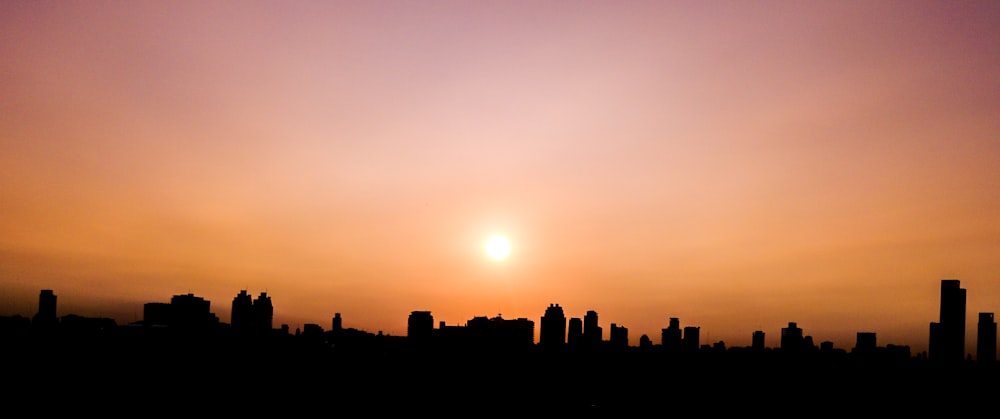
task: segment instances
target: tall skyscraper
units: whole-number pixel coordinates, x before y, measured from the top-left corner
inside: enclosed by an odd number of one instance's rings
[[[928,359],[935,361],[941,361],[950,362],[963,360],[965,356],[965,327],[966,305],[966,290],[960,287],[960,281],[955,279],[946,279],[941,281],[940,312],[939,321],[930,323],[928,354]]]
[[[257,299],[253,300],[253,319],[255,324],[255,328],[260,331],[269,331],[273,329],[273,306],[270,298],[265,292],[261,292]]]
[[[567,343],[569,345],[579,345],[583,343],[583,322],[581,318],[577,317],[573,317],[568,320]]]
[[[273,306],[270,298],[265,292],[261,292],[258,298],[254,299],[248,294],[247,290],[241,290],[239,294],[233,299],[231,313],[231,326],[234,331],[240,333],[265,333],[271,331],[273,327]]]
[[[567,321],[563,309],[557,304],[550,304],[541,319],[540,326],[540,335],[539,342],[541,346],[557,347],[566,344],[566,333]]]
[[[667,328],[661,329],[661,345],[663,349],[670,351],[675,351],[680,349],[682,337],[682,330],[679,324],[679,318],[670,318],[669,323]]]
[[[619,326],[613,322],[610,327],[610,345],[615,348],[623,348],[629,346],[628,335],[628,329],[623,326]]]
[[[335,333],[337,333],[343,330],[342,322],[342,318],[340,313],[335,313],[334,317],[332,319],[332,325],[331,330]]]
[[[583,322],[583,336],[586,343],[593,345],[599,344],[603,339],[603,331],[598,322],[598,315],[596,311],[591,310],[586,313]]]
[[[977,353],[976,358],[978,362],[985,363],[993,363],[996,361],[997,341],[997,324],[994,319],[994,313],[990,312],[979,312],[977,339]]]
[[[684,350],[690,352],[698,350],[700,346],[700,327],[694,326],[686,326],[683,330],[682,342]]]
[[[58,323],[57,310],[57,297],[51,289],[45,289],[40,291],[38,307],[38,310],[32,321],[33,326],[37,328],[45,328],[52,327]]]
[[[802,329],[798,327],[796,322],[789,322],[787,327],[781,329],[780,343],[780,347],[783,351],[790,352],[797,352],[802,350],[806,346]]]
[[[234,331],[241,332],[252,330],[253,326],[253,300],[246,290],[241,290],[239,294],[234,298],[232,303],[230,324]]]
[[[765,332],[761,331],[762,330],[758,330],[753,332],[752,337],[752,349],[756,350],[761,351],[765,349]]]

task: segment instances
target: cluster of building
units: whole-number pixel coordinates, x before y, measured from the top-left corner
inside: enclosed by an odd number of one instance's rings
[[[409,314],[405,344],[411,348],[459,349],[478,348],[517,349],[537,348],[630,349],[628,328],[611,323],[609,339],[605,341],[596,310],[587,311],[583,317],[568,318],[560,304],[549,304],[540,320],[539,341],[535,342],[535,322],[527,318],[505,319],[498,315],[494,317],[477,316],[460,325],[448,325],[441,321],[436,329],[431,311],[414,311]],[[308,324],[292,333],[287,326],[273,327],[273,304],[265,291],[255,298],[243,289],[232,300],[230,324],[222,323],[212,311],[210,302],[192,294],[174,295],[169,302],[151,302],[144,305],[143,320],[122,327],[163,333],[277,336],[297,336],[319,345],[348,347],[362,343],[369,345],[378,337],[398,343],[402,337],[390,337],[344,327],[340,313],[334,314],[330,331],[316,324]],[[941,280],[940,319],[930,325],[927,359],[952,361],[971,360],[973,354],[965,352],[966,292],[957,279]],[[119,328],[113,319],[89,318],[73,315],[56,317],[57,298],[52,290],[41,290],[37,313],[30,319],[20,316],[0,317],[0,332],[9,335],[14,332],[63,330],[77,333],[111,333]],[[700,340],[700,326],[681,327],[679,318],[670,318],[667,328],[662,328],[658,344],[646,335],[640,336],[638,349],[656,348],[663,351],[676,353],[726,349],[723,341],[704,346]],[[781,329],[780,350],[787,353],[835,351],[832,342],[822,342],[818,345],[793,321]],[[996,361],[997,326],[992,312],[979,312],[975,360],[992,363]],[[904,357],[910,357],[909,346],[878,347],[875,332],[859,332],[852,352],[873,353],[881,349],[888,349]],[[765,351],[765,332],[758,330],[753,332],[750,350]]]

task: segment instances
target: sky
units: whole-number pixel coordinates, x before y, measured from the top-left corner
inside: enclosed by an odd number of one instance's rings
[[[930,322],[938,321],[941,279],[958,279],[967,291],[967,351],[974,352],[978,312],[1000,312],[1000,2],[992,1],[419,1],[0,1],[0,315],[34,315],[41,288],[58,295],[58,313],[115,318],[120,324],[142,320],[142,304],[191,293],[209,300],[220,321],[228,323],[232,299],[242,290],[272,297],[275,325],[329,327],[336,312],[346,327],[403,336],[410,311],[431,311],[436,324],[459,325],[476,316],[532,319],[537,329],[548,305],[559,304],[570,318],[596,310],[607,340],[611,323],[627,328],[632,346],[645,334],[656,343],[671,317],[700,328],[701,342],[747,347],[755,330],[765,331],[766,345],[777,348],[781,329],[793,321],[815,340],[850,350],[858,332],[876,332],[878,345],[909,345],[914,354],[926,350]],[[501,261],[487,257],[483,245],[494,234],[508,237],[512,253]]]

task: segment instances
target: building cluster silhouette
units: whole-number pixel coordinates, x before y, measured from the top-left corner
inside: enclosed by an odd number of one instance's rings
[[[311,323],[293,331],[285,324],[274,327],[271,295],[242,290],[232,299],[230,323],[220,322],[207,299],[191,294],[174,295],[168,302],[145,303],[141,321],[120,325],[111,319],[57,314],[57,296],[50,288],[40,291],[37,312],[30,318],[19,315],[0,317],[0,357],[11,365],[8,378],[33,388],[63,383],[51,392],[61,399],[86,398],[86,405],[106,398],[109,391],[134,400],[168,400],[179,409],[196,409],[219,400],[212,397],[215,383],[233,392],[287,400],[334,398],[342,408],[376,396],[405,405],[407,409],[440,412],[447,407],[462,407],[466,413],[545,408],[593,410],[603,406],[618,414],[624,406],[655,408],[670,400],[714,402],[739,397],[750,403],[781,396],[785,403],[841,408],[846,415],[869,407],[874,395],[883,395],[887,413],[900,413],[901,403],[925,407],[932,403],[953,409],[953,400],[992,400],[1000,389],[1000,367],[996,362],[996,324],[992,313],[979,313],[976,353],[965,353],[965,292],[955,280],[942,280],[940,320],[930,323],[929,351],[911,355],[909,346],[879,345],[875,332],[859,332],[850,352],[823,341],[818,344],[794,321],[781,328],[778,347],[766,347],[764,330],[753,330],[750,347],[727,347],[724,342],[702,343],[700,326],[683,326],[679,318],[669,318],[657,339],[642,334],[636,346],[629,345],[628,328],[611,322],[607,337],[594,309],[571,318],[559,304],[548,304],[539,321],[538,342],[534,340],[536,323],[532,319],[476,316],[457,326],[435,321],[431,311],[415,310],[408,315],[406,336],[395,336],[346,327],[340,313],[333,314],[328,328]],[[497,383],[512,385],[512,391],[500,391]]]
[[[334,313],[329,331],[317,324],[307,324],[291,333],[287,324],[274,328],[272,298],[262,291],[256,298],[243,289],[232,299],[230,323],[224,323],[212,312],[210,301],[190,293],[173,296],[169,302],[151,302],[144,304],[143,320],[122,326],[107,318],[89,318],[76,315],[57,316],[57,297],[52,289],[42,289],[39,295],[38,312],[30,319],[19,315],[3,317],[0,332],[9,340],[48,336],[61,332],[75,336],[156,337],[163,339],[198,336],[207,339],[252,337],[291,340],[311,347],[343,351],[397,351],[405,349],[455,352],[462,351],[656,351],[669,354],[723,353],[727,351],[762,352],[774,350],[785,355],[824,354],[842,354],[846,352],[827,341],[816,344],[794,321],[781,328],[778,348],[765,347],[765,331],[753,330],[750,347],[727,348],[724,342],[702,344],[699,326],[682,326],[678,317],[669,318],[656,343],[647,335],[640,336],[638,346],[630,346],[628,328],[612,323],[607,341],[596,310],[588,310],[583,317],[567,317],[560,304],[549,304],[541,317],[538,343],[534,342],[535,322],[527,318],[505,319],[500,315],[494,317],[476,316],[461,325],[448,325],[442,320],[436,327],[431,311],[412,311],[407,319],[407,336],[391,336],[344,327],[340,313]],[[875,332],[859,332],[850,354],[860,356],[881,356],[892,359],[925,358],[932,361],[952,362],[973,359],[981,363],[996,363],[997,327],[992,312],[979,312],[975,356],[965,351],[966,291],[956,279],[941,280],[940,319],[930,323],[928,352],[912,355],[908,346],[891,344],[879,347]]]

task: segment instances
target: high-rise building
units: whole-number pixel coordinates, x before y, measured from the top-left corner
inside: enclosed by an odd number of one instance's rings
[[[966,290],[960,287],[960,281],[953,279],[941,280],[940,310],[939,321],[930,323],[928,354],[928,360],[950,362],[963,360],[965,356],[965,326],[966,304]]]
[[[340,313],[335,313],[334,317],[332,319],[332,326],[331,330],[335,333],[339,332],[343,330],[342,322],[342,318]]]
[[[877,337],[875,332],[857,332],[856,339],[856,343],[853,352],[861,354],[865,354],[874,353],[877,347]]]
[[[623,326],[619,326],[613,322],[610,327],[610,346],[617,348],[623,348],[629,346],[628,335],[628,329]]]
[[[802,350],[806,345],[802,329],[798,327],[796,322],[789,322],[787,327],[781,329],[780,347],[783,351],[790,352],[797,352]]]
[[[679,324],[679,318],[670,318],[669,323],[667,328],[661,329],[661,345],[665,350],[672,351],[680,350],[682,339],[682,330]]]
[[[51,289],[45,289],[40,291],[38,307],[38,311],[32,320],[32,325],[37,328],[47,328],[52,327],[58,323],[57,310],[57,297]]]
[[[755,350],[761,351],[765,349],[765,332],[761,331],[762,330],[758,330],[753,332],[752,337],[752,342],[751,347]]]
[[[568,320],[567,343],[569,345],[579,345],[583,343],[583,323],[582,319],[577,317],[573,317]]]
[[[976,358],[978,362],[985,363],[994,363],[997,358],[997,324],[994,319],[994,313],[990,312],[979,312],[977,339],[977,353]]]
[[[587,344],[594,345],[599,344],[603,339],[603,331],[598,322],[598,312],[591,310],[586,313],[583,322],[583,336],[584,340]]]
[[[430,311],[412,311],[408,318],[407,338],[412,341],[421,342],[429,340],[433,333],[433,318]]]
[[[254,324],[253,319],[253,300],[250,294],[245,290],[241,290],[239,294],[235,296],[232,303],[230,324],[234,331],[241,332],[252,330]]]
[[[562,308],[557,304],[550,304],[541,319],[540,324],[540,334],[539,343],[543,346],[563,346],[566,342],[566,334],[567,320]]]
[[[233,298],[231,313],[231,326],[233,330],[239,333],[262,333],[271,331],[273,327],[273,306],[270,298],[265,292],[261,292],[257,298],[253,299],[247,290],[241,290],[239,294]]]
[[[263,331],[269,331],[273,329],[273,306],[270,298],[265,292],[261,292],[258,297],[258,298],[253,301],[253,318],[256,330]]]
[[[685,351],[692,352],[698,350],[700,346],[700,327],[692,326],[686,326],[683,330],[682,344]]]

